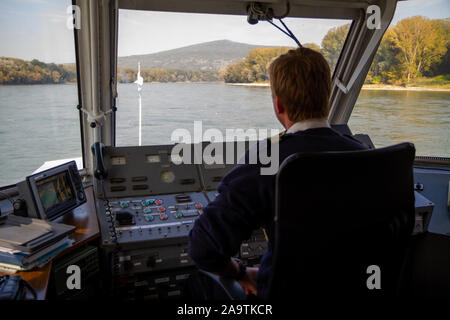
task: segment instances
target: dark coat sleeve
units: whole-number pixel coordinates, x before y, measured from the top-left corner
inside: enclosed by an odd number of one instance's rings
[[[210,271],[222,271],[227,265],[230,258],[238,253],[241,243],[249,238],[253,230],[261,226],[267,215],[271,197],[267,189],[266,176],[260,176],[260,166],[247,164],[238,166],[228,173],[223,179],[218,189],[218,196],[204,209],[204,213],[197,219],[194,226],[189,235],[189,254],[199,268]]]

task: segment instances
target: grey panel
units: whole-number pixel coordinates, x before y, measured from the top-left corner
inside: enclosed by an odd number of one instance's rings
[[[415,168],[414,171],[414,180],[416,184],[423,184],[423,190],[418,192],[434,203],[435,205],[431,219],[428,227],[428,231],[433,233],[445,235],[450,235],[450,214],[448,208],[448,198],[450,175],[450,171],[446,170]]]
[[[105,182],[107,196],[114,198],[120,197],[141,196],[201,191],[201,187],[196,166],[193,164],[183,164],[177,165],[171,161],[170,153],[174,145],[163,145],[159,146],[123,147],[104,147],[104,159],[105,165],[108,170],[108,176]],[[148,157],[152,157],[150,161]]]
[[[202,145],[202,154],[196,153],[196,163],[199,163],[199,169],[204,189],[208,191],[215,190],[217,189],[220,182],[225,175],[242,161],[243,156],[248,149],[250,143],[256,143],[255,141],[251,142],[241,141],[243,142],[210,143],[205,141]],[[211,164],[205,163],[205,154],[209,155],[212,151],[214,157],[223,161]]]

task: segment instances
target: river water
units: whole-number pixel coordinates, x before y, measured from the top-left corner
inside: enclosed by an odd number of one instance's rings
[[[15,183],[31,173],[45,162],[51,160],[81,157],[81,149],[78,113],[75,106],[78,105],[76,84],[61,85],[7,86],[0,86],[0,186]],[[231,86],[219,83],[145,83],[142,92],[142,141],[143,145],[171,143],[171,134],[175,129],[184,128],[192,132],[194,120],[202,120],[203,129],[216,128],[225,133],[225,129],[271,128],[281,129],[273,114],[269,89],[264,87]],[[418,155],[450,156],[450,92],[362,90],[348,125],[354,133],[368,133],[377,147],[405,141],[414,142]],[[118,88],[117,145],[138,145],[138,108],[138,96],[135,84],[120,84]]]

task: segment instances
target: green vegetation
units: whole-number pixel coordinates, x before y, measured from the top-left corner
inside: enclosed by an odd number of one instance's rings
[[[292,48],[286,47],[271,47],[269,48],[258,48],[250,50],[248,54],[244,60],[228,66],[223,75],[225,82],[230,83],[244,83],[263,82],[268,81],[268,66],[273,59],[286,52]]]
[[[450,52],[449,19],[440,19],[432,20],[419,16],[402,19],[397,25],[388,29],[382,40],[366,79],[366,84],[387,84],[407,86],[424,86],[447,87],[450,70]],[[267,71],[268,67],[274,57],[287,51],[289,48],[281,47],[279,48],[260,48],[251,50],[245,60],[228,66],[224,74],[225,82],[239,83],[264,82],[268,80]],[[334,69],[345,41],[350,25],[345,25],[340,27],[330,29],[323,39],[321,45],[313,44],[304,45],[321,52],[329,63],[331,68]]]
[[[440,75],[444,75],[448,76],[450,73],[450,50],[448,50],[450,45],[450,19],[439,20],[441,19],[431,20],[423,17],[417,16],[401,20],[397,25],[388,29],[384,36],[373,62],[365,82],[375,84],[379,83],[408,86],[419,83],[416,81],[423,77],[434,77]],[[448,77],[436,77],[433,82],[441,82],[443,85]],[[420,81],[425,85],[429,81]]]
[[[70,82],[76,81],[76,71],[74,65],[57,65],[53,63],[47,64],[39,61],[35,59],[31,61],[25,61],[20,59],[0,57],[0,84],[52,84]]]
[[[450,89],[450,75],[438,75],[440,76],[432,77],[425,77],[417,78],[411,81],[410,85],[414,87],[422,87],[437,88]]]
[[[219,72],[215,71],[191,70],[165,69],[149,69],[140,71],[145,83],[146,82],[194,82],[217,81],[221,80]],[[137,70],[130,68],[122,68],[118,67],[118,81],[122,83],[127,83],[136,81],[137,76]]]

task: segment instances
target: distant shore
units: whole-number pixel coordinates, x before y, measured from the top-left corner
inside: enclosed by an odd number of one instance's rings
[[[362,90],[374,90],[405,91],[427,91],[446,92],[450,92],[450,88],[445,87],[433,86],[413,86],[407,87],[391,85],[370,84],[366,84],[362,86]],[[144,82],[147,83],[197,83],[201,84],[208,83],[223,83],[227,85],[234,86],[260,87],[270,87],[269,83],[226,83],[219,81],[197,81],[189,82],[191,81],[168,82],[158,82],[154,81],[152,82]],[[40,84],[0,84],[0,87],[5,86],[23,86],[46,85],[55,85],[55,83],[44,83]],[[77,84],[77,82],[66,82],[64,83],[56,83],[60,85],[63,84],[70,85]],[[131,82],[126,83],[118,83],[121,84],[134,84]]]
[[[391,85],[378,85],[366,84],[361,88],[364,90],[381,90],[404,91],[437,91],[450,92],[450,88],[430,87],[417,87],[415,86],[407,87]],[[269,83],[226,83],[227,85],[238,86],[261,87],[269,87]]]

